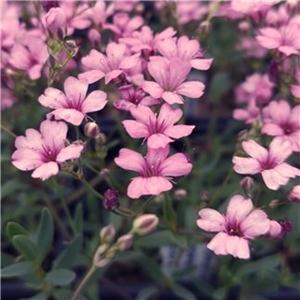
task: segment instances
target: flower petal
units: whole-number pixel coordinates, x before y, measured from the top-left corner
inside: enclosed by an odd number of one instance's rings
[[[193,166],[189,161],[186,155],[182,153],[177,153],[167,158],[162,164],[161,169],[161,173],[164,176],[169,177],[167,176],[175,177],[188,175],[191,171]]]
[[[253,158],[257,160],[262,160],[266,159],[268,155],[268,151],[257,143],[257,142],[253,140],[250,140],[242,142],[242,146],[245,152]]]
[[[238,224],[244,220],[248,214],[252,211],[253,207],[253,202],[249,199],[245,199],[240,195],[236,195],[231,198],[231,199],[228,205],[226,213],[226,217],[229,222],[238,223]]]
[[[125,129],[130,136],[130,137],[135,138],[146,138],[149,136],[149,132],[147,126],[139,122],[132,120],[124,120],[122,123],[125,128]]]
[[[94,92],[90,93],[84,101],[82,105],[82,112],[87,113],[91,112],[95,112],[103,109],[107,103],[107,95],[105,92],[99,91],[92,91]]]
[[[199,214],[200,219],[197,220],[197,226],[206,231],[213,232],[218,232],[223,230],[225,222],[225,218],[217,211],[213,209],[207,208],[200,210],[198,216]]]
[[[234,165],[233,167],[234,171],[240,174],[256,174],[260,172],[261,170],[260,165],[256,159],[250,158],[240,157],[234,156],[232,161]]]
[[[63,108],[59,108],[47,114],[47,118],[49,118],[50,119],[53,115],[56,121],[57,120],[63,120],[76,126],[79,126],[82,122],[85,116],[83,113],[77,110],[73,109]]]
[[[76,159],[80,157],[82,152],[84,148],[84,145],[76,144],[72,144],[62,149],[59,153],[56,159],[57,161],[61,163],[71,159]]]
[[[59,172],[59,168],[57,163],[55,162],[49,162],[43,164],[36,169],[35,170],[32,174],[32,177],[35,178],[39,178],[44,181],[55,175]]]
[[[119,156],[114,159],[115,163],[120,167],[124,169],[134,171],[140,173],[142,173],[144,165],[145,164],[144,159],[141,154],[129,149],[124,148],[120,150],[119,155]]]
[[[190,82],[185,82],[183,83],[176,89],[177,93],[191,98],[197,98],[201,97],[204,93],[205,86],[202,82],[196,81],[188,81]]]

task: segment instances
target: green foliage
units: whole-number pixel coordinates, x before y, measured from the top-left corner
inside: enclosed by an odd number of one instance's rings
[[[35,271],[36,267],[32,262],[20,262],[15,264],[14,264],[1,269],[1,278],[19,277],[33,273]]]
[[[29,237],[22,235],[17,235],[13,237],[13,244],[15,247],[23,257],[27,260],[32,261],[36,261],[38,256],[38,248],[35,242]]]
[[[54,286],[62,286],[70,284],[75,278],[76,276],[74,272],[66,269],[56,269],[51,271],[46,275],[45,280],[46,282]]]

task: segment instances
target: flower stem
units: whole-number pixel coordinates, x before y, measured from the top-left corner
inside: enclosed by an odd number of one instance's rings
[[[154,199],[154,196],[150,196],[139,209],[135,214],[137,216],[142,213],[143,213],[148,204]]]
[[[5,131],[7,133],[14,138],[15,138],[18,136],[12,132],[12,131],[2,124],[1,125],[1,129]]]
[[[87,189],[88,190],[93,193],[96,197],[102,200],[104,200],[104,196],[96,191],[87,181],[85,178],[82,178],[80,179],[81,181]]]
[[[79,296],[87,283],[96,271],[97,269],[97,267],[93,265],[92,266],[77,288],[71,299],[72,300],[76,300]]]

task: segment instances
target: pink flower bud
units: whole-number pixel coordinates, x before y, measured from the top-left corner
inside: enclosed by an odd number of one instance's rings
[[[159,222],[159,220],[157,216],[153,214],[145,214],[136,218],[133,223],[133,232],[139,235],[145,235],[149,234],[155,230]]]
[[[116,234],[115,228],[113,224],[110,224],[106,226],[100,231],[100,236],[102,244],[103,243],[108,243],[112,241],[115,237],[115,232]]]
[[[100,127],[94,122],[89,122],[85,125],[84,129],[84,133],[87,137],[94,138],[100,133]]]
[[[249,191],[253,188],[254,182],[253,178],[252,178],[248,176],[244,177],[240,182],[240,186],[244,189],[242,190]]]
[[[61,40],[66,36],[67,30],[67,20],[66,15],[63,9],[56,7],[58,8],[51,8],[47,14],[46,15],[46,27],[48,28],[50,35],[52,39],[57,39]]]
[[[294,202],[300,203],[300,185],[296,185],[298,186],[293,187],[293,189],[289,191],[288,195],[288,199],[289,201]]]
[[[115,255],[116,253],[116,249],[112,248],[111,247],[110,249],[108,244],[104,244],[99,247],[98,248],[94,255],[93,262],[94,265],[100,268],[108,264]]]
[[[104,196],[104,201],[103,203],[105,208],[111,210],[115,209],[119,207],[119,196],[118,191],[111,189],[109,189],[105,191]]]
[[[105,144],[106,140],[106,135],[102,133],[99,133],[95,138],[97,143],[101,145]]]
[[[97,30],[93,28],[94,29],[90,29],[88,35],[89,40],[92,45],[92,46],[97,47],[98,45],[101,41],[101,35],[98,30]]]
[[[119,251],[123,251],[128,249],[132,246],[133,240],[133,235],[131,234],[127,234],[122,236],[117,240],[116,246]]]
[[[176,200],[181,201],[185,199],[187,195],[187,191],[184,189],[177,189],[174,194],[175,201]]]

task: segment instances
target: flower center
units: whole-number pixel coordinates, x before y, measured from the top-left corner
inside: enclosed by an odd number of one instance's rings
[[[267,159],[261,162],[260,163],[262,169],[264,170],[268,170],[272,169],[277,165],[275,161],[271,158],[268,155]]]
[[[234,223],[230,223],[230,221],[226,226],[226,231],[228,235],[242,237],[243,235],[239,226],[239,224]]]

